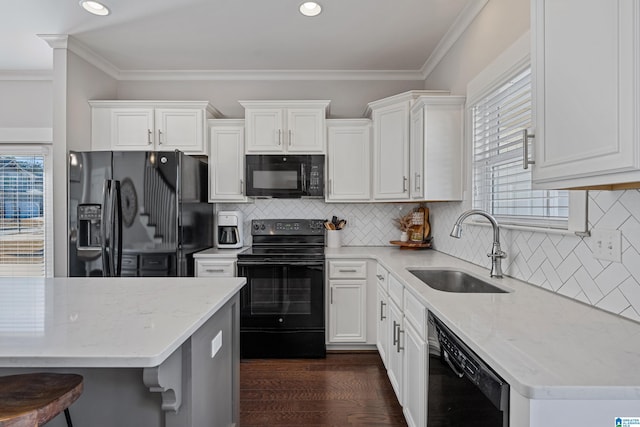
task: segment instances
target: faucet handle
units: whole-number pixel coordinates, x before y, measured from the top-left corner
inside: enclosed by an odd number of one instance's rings
[[[499,250],[494,253],[488,253],[487,256],[491,258],[507,258],[507,253],[501,250]]]

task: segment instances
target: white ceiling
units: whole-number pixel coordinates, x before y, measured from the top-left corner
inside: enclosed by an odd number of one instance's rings
[[[181,71],[321,71],[359,72],[424,71],[432,54],[443,50],[442,46],[452,42],[452,34],[467,25],[487,0],[318,0],[323,7],[323,14],[312,18],[303,17],[297,10],[303,0],[104,0],[113,12],[107,17],[92,16],[80,8],[77,0],[18,0],[4,3],[0,8],[0,70],[50,70],[52,66],[52,50],[39,34],[68,34],[84,48],[103,59],[118,72]]]

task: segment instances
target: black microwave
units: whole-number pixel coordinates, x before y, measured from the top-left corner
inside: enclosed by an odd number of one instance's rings
[[[324,155],[246,155],[245,172],[246,196],[251,197],[296,198],[306,197],[311,198],[324,198]]]

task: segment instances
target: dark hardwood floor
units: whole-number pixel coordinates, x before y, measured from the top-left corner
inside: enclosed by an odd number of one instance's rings
[[[326,359],[246,359],[241,361],[240,374],[240,427],[269,426],[313,427],[322,426],[406,426],[402,410],[396,398],[379,355],[375,352],[359,353],[329,353]]]

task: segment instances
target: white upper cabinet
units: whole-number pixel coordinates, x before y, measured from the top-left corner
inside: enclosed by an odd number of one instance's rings
[[[456,200],[462,200],[463,184],[463,162],[464,108],[465,98],[458,96],[421,96],[416,101],[411,110],[410,149],[410,168],[409,191],[411,200],[428,200],[433,201]]]
[[[244,120],[215,119],[209,121],[210,136],[209,141],[210,146],[209,153],[209,202],[247,202],[248,200],[244,195]]]
[[[246,143],[246,153],[276,154],[280,153],[313,154],[321,154],[325,152],[326,138],[325,128],[329,101],[239,101],[245,109]]]
[[[532,51],[534,84],[535,162],[533,169],[534,184],[539,188],[620,188],[640,186],[640,10],[637,0],[594,0],[586,2],[578,0],[533,0],[532,5]]]
[[[374,127],[374,199],[381,200],[389,199],[394,200],[409,199],[409,117],[410,101],[402,101],[402,102],[373,110],[372,116]]]
[[[326,201],[369,201],[371,196],[371,175],[370,171],[371,159],[370,153],[371,139],[371,121],[367,119],[333,119],[327,120],[328,136],[327,162],[328,176],[326,195]]]
[[[206,120],[221,115],[207,101],[98,101],[89,101],[92,113],[92,150],[137,150],[144,151],[161,150],[165,151],[179,150],[189,154],[207,155],[206,134]]]
[[[413,148],[411,144],[411,109],[420,97],[446,97],[449,92],[444,91],[414,90],[369,103],[367,113],[371,116],[373,123],[373,199],[382,201],[423,200],[423,196],[417,195],[424,192],[425,173],[435,176],[442,170],[425,171],[424,158],[426,152],[422,146],[425,142],[424,136],[429,134],[420,133],[421,139],[415,139]],[[428,123],[424,122],[425,116],[430,123],[431,117],[426,115],[428,109],[423,111],[422,123],[423,131]],[[411,179],[412,175],[419,178],[419,182]],[[412,186],[420,190],[411,190]],[[446,151],[450,146],[444,146]]]

